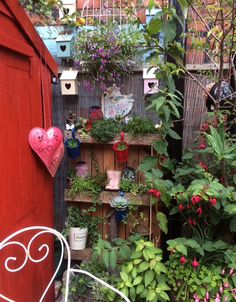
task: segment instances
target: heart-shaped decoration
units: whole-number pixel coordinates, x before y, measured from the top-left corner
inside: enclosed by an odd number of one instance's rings
[[[29,136],[29,143],[31,147],[40,158],[41,159],[52,176],[54,177],[55,175],[64,153],[64,148],[62,132],[59,128],[53,127],[49,128],[47,131],[41,128],[37,127],[30,130]]]
[[[70,83],[66,83],[65,86],[68,90],[71,88],[71,84]]]
[[[66,49],[66,45],[61,45],[60,48],[63,53]]]
[[[148,85],[149,88],[153,88],[156,83],[154,82],[149,82]]]

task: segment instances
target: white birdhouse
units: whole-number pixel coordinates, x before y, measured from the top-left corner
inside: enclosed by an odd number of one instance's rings
[[[77,95],[78,93],[78,88],[77,77],[78,71],[72,70],[64,70],[62,73],[60,78],[61,82],[61,89],[62,95]]]
[[[157,92],[158,92],[158,80],[156,79],[155,72],[157,68],[143,68],[143,72],[144,86],[144,94],[153,94]]]
[[[76,0],[62,0],[63,6],[63,8],[59,10],[59,18],[61,19],[65,17],[65,16],[69,16],[76,12]],[[76,17],[75,16],[73,21],[76,21]]]

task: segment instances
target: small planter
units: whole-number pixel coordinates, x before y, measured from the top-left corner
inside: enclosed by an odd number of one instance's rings
[[[89,176],[88,166],[86,162],[78,162],[76,165],[76,174],[78,177],[85,178]]]
[[[79,140],[75,138],[74,133],[74,128],[72,131],[72,138],[67,139],[65,142],[65,146],[67,150],[68,156],[71,158],[78,158],[76,157],[80,156],[80,142]]]
[[[120,137],[121,135],[121,140],[116,143],[113,145],[113,149],[115,152],[117,157],[117,161],[122,163],[123,162],[127,162],[128,158],[129,151],[129,147],[128,143],[124,141],[124,132],[121,132]]]
[[[71,249],[74,250],[80,250],[85,249],[87,240],[88,232],[88,228],[75,228],[71,227],[69,231],[69,244]]]
[[[128,208],[124,209],[126,210],[115,210],[115,214],[116,220],[118,223],[121,222],[123,222],[127,220],[128,212]]]

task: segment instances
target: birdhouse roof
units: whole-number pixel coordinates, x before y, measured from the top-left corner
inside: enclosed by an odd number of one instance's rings
[[[61,75],[60,80],[75,80],[77,77],[78,71],[74,70],[64,70]]]
[[[74,37],[73,34],[62,34],[57,37],[56,42],[70,42],[73,38]]]

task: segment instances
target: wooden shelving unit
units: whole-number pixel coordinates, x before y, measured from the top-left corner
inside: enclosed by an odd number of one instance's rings
[[[147,134],[144,136],[132,137],[126,133],[125,134],[125,141],[131,146],[150,146],[156,141],[159,139],[159,135],[157,134]],[[96,142],[93,137],[89,136],[85,138],[82,138],[77,132],[76,136],[80,141],[81,143],[90,144],[98,144],[102,145],[103,143]],[[117,135],[115,139],[107,143],[104,144],[106,144],[110,145],[115,143],[120,140],[120,135]],[[71,131],[65,131],[64,134],[65,139],[71,137]]]
[[[138,195],[134,195],[131,193],[125,193],[125,197],[129,200],[130,204],[144,206],[150,206],[150,196],[147,194]],[[65,190],[65,201],[70,202],[92,203],[92,200],[91,195],[90,197],[88,193],[80,193],[78,194],[74,197],[73,198],[68,195],[69,189]],[[104,191],[100,193],[99,201],[103,204],[110,204],[111,200],[118,195],[118,192],[114,191]]]
[[[76,260],[82,261],[85,260],[90,260],[92,255],[92,248],[86,248],[82,250],[72,250],[72,249],[70,250],[71,254],[71,259]],[[64,256],[67,260],[67,253],[65,249],[65,253]]]

